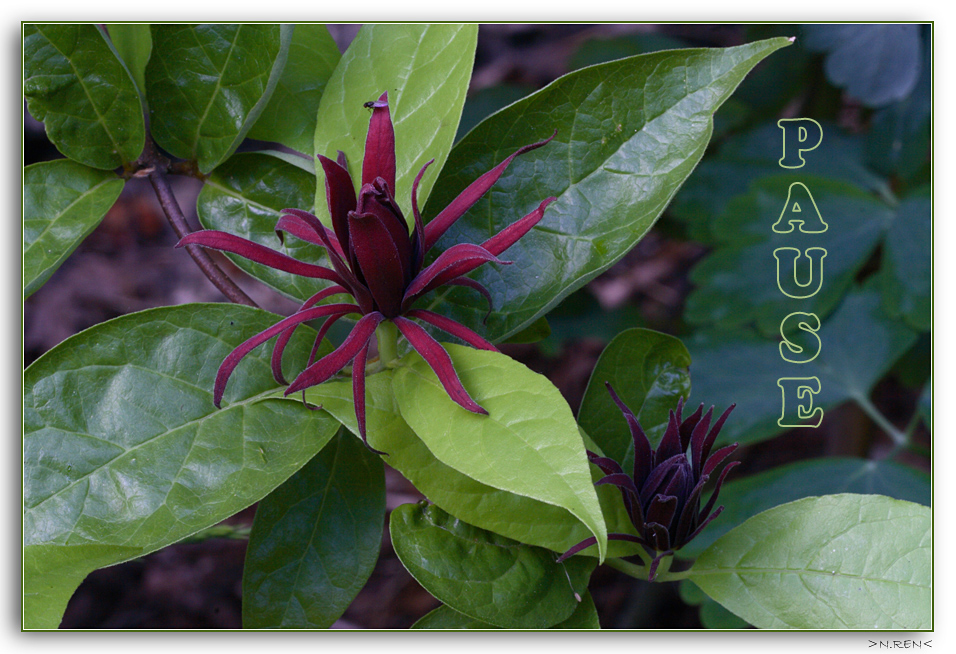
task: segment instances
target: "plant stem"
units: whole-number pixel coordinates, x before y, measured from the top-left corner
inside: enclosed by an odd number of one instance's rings
[[[166,216],[176,235],[181,239],[191,232],[184,215],[173,193],[165,172],[169,167],[169,162],[156,151],[149,136],[147,136],[147,145],[140,162],[148,172],[147,176],[154,190]],[[254,307],[259,307],[247,294],[243,292],[229,276],[217,265],[203,248],[197,245],[187,245],[186,250],[210,282],[232,302]]]
[[[872,403],[864,394],[853,394],[853,399],[862,410],[892,439],[897,448],[905,446],[909,440],[909,436],[895,427],[889,421]]]
[[[380,323],[376,330],[376,335],[379,354],[379,363],[384,366],[398,358],[397,346],[398,336],[398,329],[391,320],[387,320]]]

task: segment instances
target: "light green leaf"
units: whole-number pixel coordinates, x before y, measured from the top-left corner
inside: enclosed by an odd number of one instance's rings
[[[743,619],[760,628],[837,629],[883,629],[932,630],[932,520],[930,508],[881,496],[845,494],[806,498],[760,513],[721,538],[699,557],[688,577],[710,596]]]
[[[381,460],[350,434],[341,432],[304,467],[259,503],[246,555],[243,579],[243,628],[329,628],[344,612],[363,586],[374,569],[380,548],[385,512],[384,469]]]
[[[496,630],[501,628],[490,623],[468,617],[446,605],[441,605],[417,621],[411,628],[426,630],[454,630],[463,629],[486,630]],[[582,600],[569,618],[562,622],[549,628],[571,630],[600,629],[596,608],[589,592],[585,591],[582,596]]]
[[[322,249],[287,234],[282,244],[274,231],[282,209],[289,208],[311,209],[315,177],[292,163],[266,153],[240,153],[231,157],[214,171],[203,186],[197,200],[197,215],[204,228],[220,230],[243,237],[308,263],[323,263],[325,256]],[[291,298],[303,301],[326,286],[328,282],[302,277],[270,268],[236,255],[226,255],[241,269]]]
[[[896,462],[834,457],[802,461],[779,466],[739,480],[732,475],[721,489],[718,502],[726,508],[711,524],[681,550],[680,556],[693,558],[702,552],[721,536],[758,513],[782,504],[807,497],[843,493],[876,494],[930,506],[931,488],[929,475]]]
[[[418,187],[418,203],[423,206],[451,149],[471,76],[477,37],[477,24],[373,24],[363,26],[343,56],[328,82],[319,107],[313,152],[334,158],[339,149],[346,154],[349,168],[358,189],[370,114],[362,105],[387,91],[396,144],[396,199],[407,216],[411,216],[410,196],[412,183],[422,166],[431,159],[436,159]],[[316,188],[316,206],[324,220],[328,220],[324,182],[320,180]]]
[[[884,247],[884,260],[880,271],[884,303],[891,315],[897,316],[901,315],[910,326],[920,331],[929,331],[932,326],[932,295],[931,291],[932,275],[932,201],[928,192],[905,199],[896,211],[897,216],[886,235]]]
[[[107,170],[135,161],[142,152],[145,141],[145,124],[139,96],[130,75],[111,49],[102,32],[93,24],[24,25],[24,92],[31,115],[44,124],[48,136],[59,151],[72,160],[96,168]]]
[[[555,563],[556,555],[548,550],[525,545],[462,522],[433,505],[421,504],[400,506],[390,514],[390,530],[393,547],[405,567],[425,589],[452,608],[470,617],[505,628],[526,629],[546,628],[569,618],[579,604],[574,595],[584,592],[596,563],[594,559],[575,557],[563,563]]]
[[[433,502],[444,510],[465,522],[527,544],[547,548],[561,554],[592,534],[587,527],[565,508],[489,486],[469,477],[438,459],[402,418],[392,390],[393,371],[387,370],[367,378],[366,397],[367,436],[373,447],[388,454],[387,463],[400,472]],[[307,400],[330,413],[354,434],[358,435],[351,381],[328,382],[306,390]],[[633,552],[619,547],[628,544],[617,541],[609,543],[609,556],[623,556]],[[613,487],[600,490],[617,493],[617,505],[613,494],[601,507],[607,506],[609,512],[619,505],[623,512],[620,494]]]
[[[899,322],[888,319],[880,306],[879,292],[869,287],[848,294],[830,318],[823,323],[819,333],[821,348],[817,359],[798,366],[783,360],[779,352],[779,339],[763,338],[743,329],[726,332],[714,330],[700,331],[685,341],[693,361],[694,397],[708,404],[723,406],[736,402],[737,407],[722,430],[717,442],[755,443],[784,431],[778,424],[782,411],[782,392],[776,381],[786,377],[817,377],[820,381],[821,394],[812,396],[813,406],[827,409],[857,397],[867,397],[873,387],[916,340],[916,334]]]
[[[606,530],[598,500],[593,487],[585,450],[570,408],[550,381],[499,352],[479,351],[468,347],[445,344],[458,375],[471,397],[490,414],[485,416],[468,412],[452,401],[427,363],[417,353],[407,354],[395,374],[393,388],[402,417],[437,458],[447,465],[484,484],[564,508],[586,525],[597,541],[602,561],[606,553]]]
[[[145,69],[152,50],[152,41],[149,24],[122,24],[114,23],[107,26],[109,36],[120,57],[130,72],[141,94],[145,97]]]
[[[116,563],[151,552],[219,522],[263,497],[305,464],[334,434],[339,424],[323,414],[312,412],[296,401],[268,398],[276,389],[266,352],[257,351],[245,358],[229,381],[222,410],[215,409],[211,399],[216,371],[226,355],[248,337],[278,321],[277,315],[239,305],[197,304],[148,310],[101,323],[64,341],[37,360],[24,372],[24,546],[57,546],[55,557],[40,554],[24,584],[26,593],[34,593],[44,577],[75,565],[80,580],[88,571],[86,547],[97,546],[97,566]],[[289,359],[305,362],[312,340],[303,328],[290,343]]]
[[[200,172],[208,173],[233,153],[266,107],[285,65],[292,34],[291,25],[243,24],[187,25],[152,25],[153,52],[146,69],[146,98],[150,110],[152,135],[160,146],[178,158],[197,161]]]
[[[645,235],[704,154],[713,129],[713,114],[759,60],[790,43],[785,37],[724,49],[677,50],[633,57],[572,72],[534,94],[503,109],[478,125],[456,145],[424,212],[430,220],[469,184],[522,146],[558,134],[551,144],[517,158],[491,191],[445,234],[436,249],[446,249],[456,243],[481,243],[538,206],[547,196],[557,197],[539,224],[506,252],[512,266],[482,266],[474,276],[492,292],[495,310],[483,327],[484,309],[475,305],[472,295],[446,289],[424,298],[427,306],[466,324],[496,342],[518,332],[619,260]]]
[[[675,409],[679,397],[689,398],[691,385],[688,369],[691,363],[690,354],[678,338],[651,330],[637,328],[622,332],[611,341],[600,356],[593,370],[578,413],[579,424],[601,448],[605,455],[622,464],[626,471],[633,463],[633,442],[623,414],[613,401],[605,385],[608,381],[622,400],[636,415],[653,446],[660,441],[666,427],[669,411]]]
[[[340,51],[325,26],[320,24],[298,24],[294,28],[287,62],[273,94],[268,104],[249,133],[250,138],[276,142],[303,153],[312,154],[318,107],[324,89],[341,56]]]
[[[23,207],[23,296],[28,297],[42,286],[78,246],[86,236],[98,226],[123,189],[124,181],[111,172],[97,170],[64,159],[34,164],[24,168]]]

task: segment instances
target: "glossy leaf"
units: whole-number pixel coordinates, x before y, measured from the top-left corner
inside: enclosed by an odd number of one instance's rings
[[[290,162],[265,153],[238,153],[218,167],[206,181],[197,199],[197,214],[203,228],[219,230],[245,238],[305,262],[321,264],[325,258],[323,249],[286,233],[283,244],[276,235],[275,228],[283,208],[311,209],[315,180],[314,176]],[[328,284],[322,281],[285,273],[234,255],[228,256],[238,267],[289,297],[303,301]]]
[[[145,71],[152,49],[150,26],[146,24],[114,23],[107,26],[109,36],[120,58],[126,66],[134,80],[140,93],[145,95]]]
[[[805,37],[802,44],[810,50],[826,52],[825,70],[828,80],[837,87],[844,88],[849,95],[869,107],[878,107],[907,97],[917,83],[921,66],[920,26],[915,24],[815,24],[803,26]]]
[[[468,617],[446,605],[441,605],[417,621],[411,628],[426,630],[455,630],[464,629],[487,630],[496,630],[501,628],[490,623]],[[570,617],[560,623],[548,628],[571,630],[600,629],[596,608],[589,592],[585,591],[582,595],[582,600]]]
[[[243,580],[243,627],[248,628],[329,628],[341,616],[364,585],[375,566],[380,548],[385,512],[384,469],[381,460],[350,434],[341,432],[304,467],[259,503],[247,551]]]
[[[132,78],[114,53],[101,31],[92,24],[29,24],[24,26],[24,92],[31,115],[44,124],[48,136],[59,151],[72,160],[96,168],[107,170],[135,161],[142,152],[145,141],[145,123],[139,96]]]
[[[629,470],[633,461],[633,442],[622,412],[613,401],[605,385],[610,383],[618,395],[634,413],[654,447],[660,441],[667,423],[669,412],[675,408],[680,397],[689,398],[691,385],[688,369],[691,363],[690,355],[679,339],[653,330],[636,328],[622,332],[611,341],[602,353],[594,367],[578,413],[578,423],[600,447],[605,455],[621,463],[625,470]]]
[[[887,629],[932,630],[932,521],[930,508],[881,496],[845,494],[806,498],[760,513],[721,538],[699,557],[688,577],[713,598],[742,618],[760,628],[839,629]]]
[[[786,38],[778,38],[733,48],[668,51],[629,58],[573,72],[483,121],[456,145],[424,212],[430,220],[476,177],[524,145],[558,133],[550,144],[516,159],[498,183],[439,241],[438,250],[463,242],[480,243],[531,211],[547,196],[556,196],[539,225],[506,252],[514,266],[481,268],[474,277],[492,292],[495,310],[483,327],[484,312],[465,294],[443,290],[426,297],[425,306],[463,322],[495,342],[523,329],[622,257],[645,235],[701,158],[712,134],[712,115],[753,66],[774,51],[789,44]]]
[[[394,195],[406,216],[411,216],[410,198],[412,182],[424,164],[434,157],[435,161],[418,186],[418,203],[424,204],[451,149],[471,75],[477,38],[477,25],[443,24],[367,24],[362,27],[331,76],[320,103],[312,153],[335,159],[337,150],[345,152],[353,181],[359,182],[370,112],[362,108],[365,102],[376,100],[387,91],[396,142],[396,188]],[[316,206],[323,220],[328,221],[324,182],[320,180],[316,188]]]
[[[884,303],[891,315],[902,316],[906,323],[920,331],[929,331],[932,326],[932,253],[931,249],[932,231],[932,200],[927,192],[904,200],[896,211],[897,216],[887,232],[884,247],[884,260],[880,271]]]
[[[293,26],[260,24],[224,24],[202,25],[164,24],[152,26],[153,51],[146,69],[146,95],[150,113],[152,134],[158,144],[176,157],[197,161],[200,172],[208,173],[234,152],[266,106],[277,84],[287,58]]]
[[[269,398],[275,389],[267,352],[255,351],[243,361],[226,390],[225,408],[217,411],[212,402],[213,379],[222,360],[236,345],[278,320],[273,314],[237,305],[197,304],[148,310],[101,323],[62,342],[31,365],[24,373],[24,546],[57,547],[55,556],[39,555],[24,585],[28,594],[47,576],[72,565],[83,570],[90,545],[108,549],[97,549],[97,565],[116,563],[151,552],[219,522],[263,497],[299,469],[334,435],[338,422],[309,410],[299,402]],[[302,328],[290,344],[299,362],[306,360],[312,341]]]
[[[405,567],[422,586],[448,606],[470,617],[506,628],[525,629],[546,628],[569,618],[579,604],[574,594],[584,593],[596,560],[578,557],[560,564],[555,562],[557,556],[549,550],[528,546],[462,522],[435,506],[406,504],[391,512],[390,529],[393,547]]]
[[[319,102],[326,85],[341,56],[338,47],[325,26],[320,24],[298,24],[293,31],[288,58],[278,83],[268,104],[248,134],[250,138],[276,142],[303,153],[312,154]]]
[[[547,548],[560,553],[592,535],[585,525],[571,514],[567,509],[493,487],[475,480],[438,459],[402,418],[392,390],[393,371],[387,370],[367,378],[366,417],[369,443],[376,449],[388,453],[387,463],[400,472],[436,505],[465,522],[527,544]],[[307,390],[306,395],[309,402],[323,407],[354,434],[358,434],[350,381],[325,383]],[[607,488],[615,493],[607,503],[602,496],[601,503],[609,513],[620,503],[620,493],[612,488]],[[608,555],[623,556],[630,552],[614,548],[624,543],[610,542]],[[618,529],[620,519],[608,528]]]
[[[25,299],[42,286],[93,229],[98,226],[123,189],[124,181],[111,172],[97,170],[63,159],[35,164],[24,168],[23,208],[23,294]]]
[[[743,330],[729,332],[701,331],[685,341],[692,358],[694,395],[718,406],[727,406],[735,401],[739,406],[718,437],[720,443],[739,442],[748,443],[766,439],[784,430],[776,422],[781,417],[782,395],[776,380],[785,377],[819,377],[822,393],[813,396],[813,405],[827,409],[859,396],[867,396],[875,384],[909,348],[916,341],[916,335],[904,325],[889,319],[881,309],[878,293],[871,288],[850,292],[829,319],[824,321],[818,334],[822,345],[816,360],[798,366],[783,360],[779,352],[779,338],[767,339]]]
[[[478,415],[464,410],[450,399],[433,371],[416,352],[404,358],[394,377],[393,389],[402,417],[439,461],[484,484],[566,509],[586,526],[597,539],[602,559],[606,550],[606,530],[598,500],[594,490],[584,447],[570,408],[550,381],[501,353],[475,350],[464,346],[445,344],[459,377],[470,396],[490,414]]]
[[[929,506],[931,498],[930,478],[927,474],[896,462],[834,457],[796,462],[784,465],[744,478],[730,478],[720,491],[719,501],[726,509],[705,530],[681,550],[680,556],[693,558],[702,552],[721,536],[754,515],[778,505],[807,497],[844,493],[870,494],[881,495]]]
[[[691,271],[691,280],[697,287],[687,299],[684,316],[690,322],[729,330],[753,323],[762,334],[779,336],[780,321],[792,311],[813,312],[822,320],[830,313],[851,286],[857,273],[864,265],[898,215],[890,207],[857,188],[846,184],[803,174],[757,180],[748,193],[732,200],[714,226],[714,231],[725,245],[718,247]],[[784,294],[778,283],[778,265],[774,252],[781,247],[796,248],[802,252],[808,248],[823,248],[826,253],[822,261],[823,277],[821,283],[819,265],[815,267],[812,284],[820,284],[820,290],[810,298],[797,300]],[[812,213],[814,203],[827,227],[822,234],[776,233],[770,228],[780,218],[794,183],[804,184],[812,196],[812,202],[797,188],[792,199]],[[780,276],[792,288],[793,270],[784,256]],[[798,264],[801,281],[807,278],[809,267],[806,256],[802,254]]]

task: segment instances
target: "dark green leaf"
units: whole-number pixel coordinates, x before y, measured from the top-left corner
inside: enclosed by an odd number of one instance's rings
[[[471,75],[477,38],[477,24],[368,24],[363,26],[343,56],[328,83],[319,107],[313,152],[334,158],[339,149],[346,154],[353,181],[359,182],[370,113],[361,106],[387,91],[395,134],[397,171],[395,197],[407,216],[411,216],[410,194],[413,180],[424,164],[434,157],[435,162],[424,176],[418,189],[418,201],[423,206],[451,149]],[[315,205],[327,221],[325,185],[320,181],[316,188]]]
[[[385,513],[384,469],[380,458],[369,451],[360,440],[345,432],[341,432],[304,467],[259,503],[247,551],[243,580],[243,627],[248,628],[329,628],[341,616],[364,585],[376,564],[380,547]]]
[[[310,210],[314,191],[315,177],[292,163],[264,153],[240,153],[232,157],[216,169],[206,182],[197,200],[197,216],[204,227],[221,230],[249,239],[293,257],[311,263],[321,263],[326,259],[322,249],[286,234],[284,245],[276,235],[275,228],[282,209],[291,208]],[[322,281],[297,276],[251,262],[243,257],[229,256],[236,265],[251,275],[292,298],[303,301],[328,284]]]
[[[487,411],[489,415],[478,415],[467,411],[452,401],[427,363],[415,352],[404,358],[394,376],[393,390],[403,419],[439,460],[469,477],[484,484],[566,509],[586,526],[597,540],[602,561],[606,550],[606,530],[598,499],[595,493],[583,443],[570,409],[560,393],[549,380],[499,352],[479,351],[468,347],[445,344],[464,387],[472,398]]]
[[[161,308],[128,315],[97,325],[64,341],[37,360],[24,372],[24,545],[59,546],[54,557],[39,556],[24,591],[36,592],[35,583],[53,570],[73,567],[86,573],[87,545],[113,549],[114,556],[98,550],[98,566],[123,561],[158,549],[223,520],[266,495],[304,465],[334,434],[339,423],[292,400],[271,399],[276,389],[266,352],[256,351],[244,359],[227,385],[223,410],[216,410],[212,401],[214,377],[223,357],[248,337],[274,323],[276,315],[239,305],[197,304]],[[312,342],[305,328],[290,343],[289,357],[304,363]]]
[[[295,26],[285,67],[268,104],[248,134],[250,138],[276,142],[303,153],[312,154],[319,102],[326,85],[341,56],[340,51],[325,26],[320,24],[300,24]]]
[[[501,628],[490,623],[468,617],[446,605],[441,605],[417,621],[411,628],[426,630],[453,630],[464,629],[487,630],[496,630]],[[581,630],[586,629],[600,629],[596,608],[589,592],[585,591],[580,602],[572,615],[564,621],[549,628],[551,629]]]
[[[145,141],[145,125],[140,99],[130,75],[113,52],[101,31],[93,24],[61,25],[24,25],[24,92],[31,115],[44,123],[47,135],[60,152],[77,162],[96,168],[109,170],[136,160],[142,152]]]
[[[691,385],[688,369],[691,363],[690,354],[678,338],[650,330],[637,328],[622,332],[609,343],[595,365],[578,413],[578,420],[581,426],[602,449],[605,454],[629,469],[633,461],[633,442],[623,414],[612,399],[604,383],[610,383],[618,395],[637,417],[655,448],[666,427],[669,411],[675,409],[680,397],[689,398]]]
[[[806,498],[765,511],[725,535],[699,557],[688,577],[709,595],[742,618],[760,628],[837,629],[881,629],[932,630],[932,519],[929,507],[880,496],[845,494]]]
[[[453,609],[470,617],[506,628],[525,629],[546,628],[569,618],[579,604],[574,595],[584,592],[597,561],[590,558],[574,557],[561,564],[555,563],[556,555],[549,550],[525,545],[459,521],[435,506],[405,504],[391,513],[390,530],[393,547],[405,567],[428,591]]]
[[[121,24],[115,23],[108,25],[108,34],[120,58],[126,66],[133,78],[141,94],[145,95],[145,69],[152,50],[152,41],[149,24]]]
[[[566,509],[478,482],[439,460],[402,419],[392,389],[392,371],[388,370],[367,378],[366,414],[368,439],[374,448],[388,453],[387,463],[400,472],[434,503],[465,522],[519,541],[561,553],[590,536],[591,532]],[[354,433],[358,433],[352,396],[351,382],[326,382],[306,391],[308,401],[321,406]],[[607,486],[604,491],[614,491],[607,502],[598,488],[601,504],[612,517],[616,506],[622,506],[619,492]],[[622,556],[632,553],[617,546],[627,544],[617,541],[609,543],[609,555]],[[623,530],[618,521],[607,523],[617,531]]]
[[[782,394],[776,380],[787,377],[819,377],[821,384],[821,393],[812,397],[814,405],[826,409],[857,397],[866,397],[874,385],[915,341],[916,335],[901,323],[888,319],[881,309],[878,293],[870,288],[849,293],[831,317],[824,322],[820,331],[821,351],[816,360],[800,365],[785,362],[780,356],[778,339],[766,339],[747,331],[701,331],[685,341],[692,358],[694,398],[718,406],[738,405],[721,432],[719,442],[755,442],[775,435],[784,429],[777,424],[782,411]]]
[[[781,38],[720,50],[680,50],[638,56],[576,71],[486,119],[456,145],[424,214],[430,219],[476,178],[524,145],[558,134],[550,144],[516,159],[498,183],[440,240],[440,250],[460,242],[481,243],[538,206],[548,196],[557,196],[540,224],[505,253],[515,264],[507,267],[483,266],[475,276],[493,294],[495,311],[483,327],[484,312],[470,300],[444,290],[426,298],[429,307],[465,323],[497,341],[519,331],[616,262],[643,237],[699,161],[711,137],[713,114],[757,62],[790,42]]]
[[[805,37],[803,43],[809,50],[826,52],[825,71],[829,81],[869,107],[878,107],[907,97],[917,84],[922,60],[919,24],[852,24],[834,25],[816,24],[803,26]]]
[[[32,165],[24,168],[23,208],[23,294],[25,299],[42,286],[93,229],[98,226],[123,189],[124,181],[111,172],[95,170],[68,160],[56,160]]]
[[[847,493],[882,495],[929,506],[931,497],[930,479],[928,475],[907,466],[890,461],[873,461],[849,458],[826,458],[798,462],[780,466],[742,479],[734,479],[733,474],[720,491],[719,503],[726,508],[705,530],[680,551],[682,557],[696,557],[721,536],[754,515],[778,505],[811,496]]]
[[[886,234],[884,249],[884,260],[880,271],[884,303],[891,315],[902,316],[907,324],[920,331],[929,331],[932,326],[932,296],[931,292],[932,272],[932,200],[928,193],[905,199],[896,210],[896,217]]]
[[[152,25],[153,52],[146,69],[146,96],[150,111],[152,135],[160,146],[179,158],[197,161],[200,171],[207,174],[234,152],[266,106],[278,81],[287,58],[292,32],[292,26],[242,24],[188,25]]]

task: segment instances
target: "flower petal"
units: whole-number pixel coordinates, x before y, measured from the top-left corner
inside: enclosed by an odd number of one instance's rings
[[[469,411],[488,416],[488,412],[475,402],[468,394],[462,385],[451,359],[440,343],[433,338],[421,327],[410,320],[399,316],[392,320],[412,347],[419,353],[435,373],[445,390],[453,401]]]
[[[284,396],[317,385],[326,381],[351,362],[356,356],[361,348],[367,343],[374,333],[379,323],[386,319],[381,313],[376,311],[365,315],[357,322],[342,344],[335,350],[318,361],[306,368],[285,391]]]
[[[513,160],[518,156],[547,144],[557,135],[557,129],[551,137],[542,141],[522,147],[491,170],[485,173],[463,191],[425,227],[425,251],[429,250],[447,230],[454,223],[484,195],[498,180]]]
[[[229,377],[242,358],[255,348],[281,332],[300,323],[343,311],[358,311],[358,307],[351,304],[331,304],[304,310],[286,318],[260,333],[247,340],[232,351],[221,364],[216,377],[214,389],[214,403],[216,407],[220,407],[222,397]]]
[[[388,104],[387,91],[380,96],[379,101],[373,103],[372,115],[367,135],[361,181],[362,185],[370,183],[377,177],[382,177],[394,192],[396,179],[395,137]]]
[[[495,346],[469,328],[447,317],[427,310],[413,309],[404,314],[410,318],[416,318],[434,326],[462,340],[477,349],[492,351],[499,351]]]
[[[537,208],[519,220],[505,228],[497,234],[483,243],[482,246],[493,254],[498,255],[502,253],[530,231],[541,219],[547,206],[557,198],[549,197],[540,203]]]
[[[187,235],[177,243],[175,247],[181,247],[192,244],[237,254],[258,263],[286,272],[309,278],[317,278],[329,280],[341,285],[346,284],[339,274],[324,267],[303,262],[249,240],[226,233],[214,230],[201,230]]]

